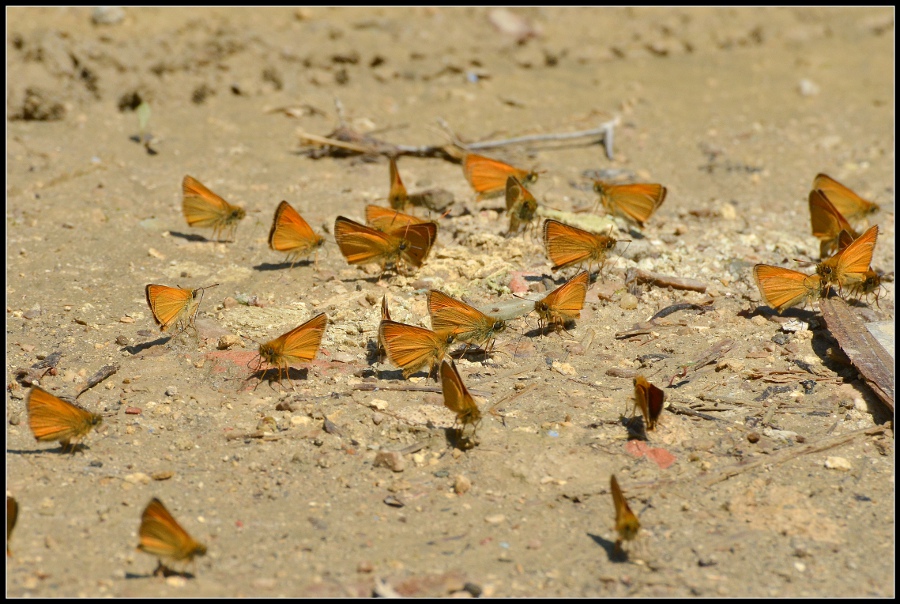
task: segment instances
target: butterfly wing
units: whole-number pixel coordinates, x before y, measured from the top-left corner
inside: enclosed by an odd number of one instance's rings
[[[836,264],[835,276],[840,285],[847,285],[864,281],[866,274],[869,269],[878,235],[878,226],[875,225],[862,234],[830,260],[835,260]]]
[[[155,321],[160,327],[162,332],[168,331],[178,320],[181,315],[190,307],[193,300],[193,290],[152,284],[148,284],[145,289],[145,295]]]
[[[408,205],[408,193],[400,177],[397,165],[395,158],[391,157],[389,160],[390,182],[390,189],[388,197],[389,204],[393,209],[402,210]]]
[[[396,210],[375,205],[367,205],[366,210],[366,221],[369,225],[378,230],[384,232],[393,232],[404,228],[410,225],[426,223],[427,221],[401,212]]]
[[[388,358],[397,366],[403,369],[404,377],[408,377],[427,363],[435,363],[445,355],[448,344],[448,338],[427,329],[383,319],[379,327],[379,338],[383,342]]]
[[[326,313],[321,313],[303,324],[277,338],[279,342],[274,349],[279,350],[284,360],[289,363],[310,361],[314,359],[319,348],[327,325],[327,317]]]
[[[185,176],[183,180],[183,212],[189,225],[199,227],[220,227],[232,217],[239,219],[243,218],[244,212],[242,208],[229,203],[206,187],[191,176]]]
[[[659,184],[637,184],[615,185],[595,180],[595,189],[600,192],[602,202],[607,211],[630,220],[642,227],[652,214],[662,205],[667,193],[667,189]]]
[[[512,175],[521,181],[534,179],[533,173],[512,166],[501,161],[470,153],[464,158],[464,175],[475,191],[483,196],[489,196],[501,193],[505,190],[507,178]]]
[[[140,543],[138,549],[152,555],[177,561],[191,559],[196,555],[203,555],[207,552],[205,546],[194,540],[180,525],[168,511],[159,499],[153,498],[143,512],[139,532]]]
[[[401,237],[406,241],[407,245],[401,249],[401,257],[412,266],[419,267],[424,263],[436,239],[437,229],[437,224],[433,222],[424,222],[417,224],[411,224],[391,232],[391,236]]]
[[[430,290],[428,296],[428,307],[432,322],[432,327],[436,332],[449,331],[457,335],[459,339],[466,340],[474,334],[484,331],[485,327],[489,328],[493,322],[490,317],[471,306],[455,299],[437,290]]]
[[[282,201],[276,210],[268,240],[270,249],[277,251],[300,255],[319,247],[325,239],[316,234],[310,226],[294,208],[287,201]]]
[[[849,220],[855,220],[880,209],[878,205],[863,198],[847,187],[825,174],[820,173],[815,177],[812,188],[814,190],[821,190],[828,199],[842,216]]]
[[[444,360],[441,365],[440,373],[445,406],[457,415],[457,421],[464,426],[468,424],[476,424],[481,418],[480,412],[471,395],[464,384],[454,364]]]
[[[582,271],[562,285],[545,296],[543,300],[547,315],[544,319],[551,322],[555,319],[559,319],[563,323],[569,320],[574,320],[578,319],[583,308],[590,276],[587,271]]]
[[[554,265],[551,270],[557,270],[591,260],[601,260],[605,255],[605,248],[604,241],[599,237],[607,238],[567,225],[555,220],[549,219],[544,222],[544,243],[549,258]]]
[[[334,235],[340,249],[349,264],[358,264],[375,263],[384,264],[397,256],[401,241],[398,237],[386,234],[341,216],[335,220]]]
[[[818,297],[822,285],[819,275],[809,275],[788,269],[761,264],[754,266],[753,275],[761,295],[766,304],[780,313],[786,309],[804,302],[809,298]]]
[[[37,387],[33,387],[29,394],[27,405],[29,420],[29,424],[36,439],[40,441],[66,441],[83,436],[89,432],[93,426],[99,424],[102,420],[99,415],[91,413],[57,397]]]
[[[616,529],[621,540],[631,540],[635,538],[640,528],[640,524],[638,519],[629,506],[614,475],[611,475],[611,489],[616,515]]]

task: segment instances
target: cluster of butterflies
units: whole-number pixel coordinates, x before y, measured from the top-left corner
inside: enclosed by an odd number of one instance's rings
[[[790,269],[762,264],[754,265],[753,274],[763,300],[779,313],[788,308],[827,296],[834,286],[842,297],[846,293],[857,297],[874,296],[877,304],[882,278],[870,267],[878,234],[878,225],[872,226],[860,235],[850,224],[865,218],[879,210],[878,205],[861,197],[847,187],[825,174],[819,174],[815,177],[809,197],[809,205],[813,235],[820,240],[820,260],[814,273],[808,274]]]
[[[864,199],[830,177],[820,173],[814,181],[809,200],[813,235],[821,240],[821,260],[813,274],[760,264],[752,270],[764,302],[778,311],[828,295],[831,288],[859,296],[878,295],[881,279],[870,266],[878,233],[877,225],[860,234],[851,225],[879,209],[877,205]],[[441,382],[445,406],[456,415],[460,439],[468,425],[476,429],[483,416],[448,353],[451,346],[458,343],[490,350],[496,334],[503,332],[509,319],[485,313],[436,289],[426,293],[432,329],[392,321],[386,295],[383,299],[378,334],[379,349],[407,378],[424,367]],[[339,215],[334,224],[334,239],[349,265],[379,264],[384,271],[422,267],[437,237],[438,223],[403,213],[411,206],[435,209],[448,203],[437,190],[408,195],[393,157],[390,161],[389,207],[366,206],[366,225]],[[618,242],[611,234],[592,233],[548,218],[543,224],[543,242],[554,271],[587,264],[585,269],[540,299],[523,305],[521,313],[537,312],[541,332],[548,328],[558,333],[580,317],[594,264],[601,267]],[[463,158],[464,174],[480,200],[505,194],[510,236],[528,228],[538,215],[538,202],[528,188],[539,175],[474,153]],[[102,423],[102,417],[34,386],[27,399],[30,427],[38,441],[60,441],[64,450]],[[189,536],[156,497],[143,512],[138,549],[157,556],[164,573],[163,559],[183,563],[206,553],[206,547]],[[256,373],[277,369],[279,384],[293,365],[314,360],[329,320],[323,312],[279,337],[259,345]],[[188,175],[183,180],[183,210],[189,226],[212,228],[215,239],[225,235],[232,239],[245,210],[226,201]],[[594,187],[605,210],[641,227],[666,199],[666,188],[657,184],[613,184],[595,180]],[[205,290],[219,284],[190,289],[151,284],[145,287],[146,300],[160,330],[181,332],[192,326]],[[268,240],[271,249],[286,254],[291,265],[315,253],[325,242],[290,204],[283,200],[276,209]],[[640,411],[645,431],[655,430],[664,407],[665,393],[642,376],[635,377],[632,422]],[[641,526],[613,474],[609,482],[616,514],[616,551],[636,537]],[[19,512],[15,499],[7,497],[8,539]]]

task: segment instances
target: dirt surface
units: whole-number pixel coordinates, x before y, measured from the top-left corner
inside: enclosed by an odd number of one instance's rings
[[[9,9],[7,58],[7,489],[22,507],[6,566],[8,596],[343,596],[395,591],[401,595],[576,596],[894,596],[894,445],[890,413],[843,360],[814,306],[777,315],[760,305],[750,268],[760,262],[811,271],[820,246],[810,233],[806,196],[814,175],[824,171],[882,205],[874,268],[894,271],[894,17],[891,9],[515,9],[526,25],[519,35],[497,29],[510,20],[487,9],[128,9],[93,15],[92,8]],[[296,129],[325,136],[339,125],[334,99],[342,102],[348,126],[398,144],[444,144],[436,119],[443,118],[463,141],[582,130],[619,115],[612,162],[598,145],[514,146],[491,154],[544,172],[533,189],[542,205],[566,212],[594,205],[589,174],[605,169],[669,187],[668,199],[644,230],[619,233],[630,240],[592,288],[580,320],[570,333],[537,337],[535,315],[513,322],[486,363],[472,354],[457,365],[485,414],[475,447],[464,452],[447,444],[453,418],[436,392],[356,390],[365,385],[434,385],[421,373],[406,383],[395,368],[371,361],[382,295],[389,291],[395,320],[428,326],[425,292],[434,287],[483,306],[513,300],[510,290],[540,292],[559,283],[536,236],[502,237],[506,222],[499,200],[476,202],[459,165],[436,159],[400,158],[400,171],[410,191],[442,186],[456,196],[430,259],[415,275],[378,279],[378,271],[349,267],[333,244],[312,264],[289,265],[266,245],[273,212],[282,198],[293,204],[319,232],[330,230],[338,213],[361,221],[364,206],[388,195],[387,161],[303,156]],[[74,395],[106,364],[119,370],[77,400],[106,419],[75,456],[32,438],[24,406],[28,390],[15,375],[60,351],[55,371],[26,374],[57,395]],[[141,510],[156,495],[208,551],[183,577],[153,578],[154,558],[135,550]],[[297,391],[248,378],[257,345],[320,312],[331,319],[317,360],[290,373]],[[215,243],[184,223],[179,184],[186,173],[248,211],[232,243]],[[154,325],[143,295],[146,283],[199,287],[211,284],[192,332],[169,342]],[[671,406],[648,441],[630,440],[619,416],[629,413],[637,372],[664,388]],[[642,526],[626,561],[613,556],[614,513],[608,485],[614,472]],[[623,283],[626,270],[636,268],[704,282],[706,293]],[[614,336],[676,302],[712,303],[672,314],[642,335],[620,340]],[[890,281],[876,306],[858,308],[866,321],[894,319],[894,283]],[[137,98],[150,105],[151,152],[138,142]],[[377,452],[405,450],[403,472],[374,466]],[[693,364],[720,343],[708,366]],[[223,335],[240,342],[220,351]]]

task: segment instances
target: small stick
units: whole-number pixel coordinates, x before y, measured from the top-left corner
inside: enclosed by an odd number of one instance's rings
[[[684,407],[680,407],[670,404],[667,408],[671,413],[696,417],[706,420],[721,422],[727,421],[719,418]]]
[[[118,365],[112,364],[114,365],[106,365],[89,378],[86,384],[78,393],[75,398],[79,397],[85,392],[109,377],[118,372]]]
[[[660,287],[670,287],[681,290],[696,291],[701,293],[705,293],[707,288],[707,284],[693,279],[682,278],[650,272],[640,269],[630,269],[626,275],[626,284],[635,281],[639,283],[648,283]]]

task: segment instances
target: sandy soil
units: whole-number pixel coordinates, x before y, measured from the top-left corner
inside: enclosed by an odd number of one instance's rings
[[[760,303],[749,269],[758,261],[808,270],[819,244],[810,234],[806,197],[814,174],[825,171],[883,206],[874,267],[894,271],[894,18],[891,9],[515,10],[539,32],[523,42],[493,26],[489,9],[124,10],[92,22],[92,9],[10,9],[7,40],[7,490],[22,506],[6,568],[10,596],[369,596],[377,583],[404,595],[577,596],[894,596],[894,453],[891,415],[841,359],[815,308],[785,312],[810,328],[794,333]],[[581,130],[618,115],[613,162],[596,146],[512,147],[496,156],[545,170],[534,190],[543,205],[565,211],[594,204],[587,171],[613,170],[668,186],[667,202],[592,290],[578,326],[569,334],[535,337],[536,317],[515,321],[490,360],[460,359],[460,371],[487,413],[473,450],[450,448],[444,431],[454,422],[437,393],[357,390],[365,384],[403,386],[398,370],[369,361],[382,294],[390,291],[395,318],[427,326],[425,291],[432,286],[483,305],[511,299],[510,284],[526,276],[533,292],[551,286],[549,265],[537,238],[502,238],[505,222],[498,201],[476,202],[457,164],[434,159],[401,158],[400,170],[410,190],[443,186],[457,198],[430,259],[416,275],[378,281],[376,274],[348,266],[333,245],[315,266],[289,266],[265,244],[274,208],[286,198],[319,230],[329,230],[338,213],[361,219],[364,205],[387,196],[387,162],[301,156],[297,128],[324,136],[339,125],[333,100],[342,102],[350,126],[398,144],[442,144],[441,117],[465,140]],[[27,391],[15,374],[60,351],[56,372],[39,378],[43,388],[71,396],[103,365],[117,364],[118,373],[79,397],[79,404],[105,415],[105,423],[74,456],[33,440],[24,408]],[[154,558],[135,551],[140,512],[155,495],[210,552],[190,569],[196,578],[153,578]],[[292,372],[297,392],[246,379],[256,346],[324,310],[331,318],[318,360]],[[618,417],[628,410],[638,370],[661,386],[724,339],[732,348],[666,389],[669,403],[707,417],[665,413],[648,443],[630,440]],[[180,182],[187,173],[248,211],[233,244],[209,242],[181,216]],[[197,337],[161,338],[143,298],[148,282],[195,287],[218,282],[200,306]],[[626,562],[614,557],[609,474],[615,473],[643,526]],[[624,285],[624,271],[634,267],[703,281],[707,293]],[[646,335],[619,340],[614,335],[673,303],[712,299],[710,311],[682,310]],[[152,155],[137,142],[136,97],[151,105]],[[878,307],[859,309],[866,321],[894,318],[894,283],[888,282]],[[374,466],[376,453],[414,448],[400,473]],[[809,446],[845,435],[842,444],[823,451]],[[227,334],[241,342],[223,351],[216,344]]]

